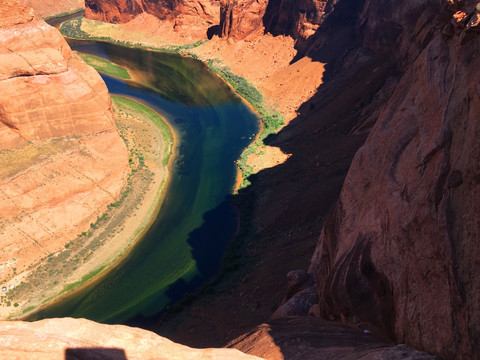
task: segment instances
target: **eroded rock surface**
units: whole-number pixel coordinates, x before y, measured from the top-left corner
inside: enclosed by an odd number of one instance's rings
[[[398,360],[402,359],[413,360],[434,360],[439,358],[404,345],[395,345],[379,340],[364,330],[311,317],[297,317],[293,316],[278,320],[271,321],[267,324],[263,324],[231,342],[228,346],[238,349],[248,354],[256,355],[269,360],[315,360],[319,359],[332,360],[340,359],[345,360]]]
[[[133,20],[136,16],[144,13],[152,15],[162,20],[171,22],[175,31],[185,31],[196,33],[206,39],[208,27],[218,24],[219,14],[219,2],[214,0],[190,0],[186,1],[170,0],[153,1],[143,0],[85,0],[85,16],[90,19],[116,23],[125,23]]]
[[[31,323],[16,321],[9,322],[5,321],[0,321],[0,359],[33,359],[38,360],[91,359],[146,360],[150,359],[161,360],[221,360],[225,359],[238,360],[261,359],[254,356],[244,354],[236,349],[195,349],[175,343],[146,330],[118,325],[106,325],[83,319],[62,318],[64,319],[49,319]]]
[[[25,274],[47,257],[63,249],[65,244],[90,227],[92,222],[105,211],[107,205],[115,201],[119,197],[126,185],[126,178],[129,170],[127,149],[116,129],[111,108],[111,101],[106,87],[98,73],[73,53],[58,31],[36,17],[32,9],[14,0],[8,0],[0,3],[0,123],[0,281],[9,287],[18,285]]]
[[[265,0],[261,1],[241,0],[221,0],[220,23],[220,36],[238,39],[242,39],[252,34],[259,36],[264,32],[268,32],[274,35],[289,35],[295,38],[300,38],[305,39],[313,35],[318,27],[330,13],[333,9],[336,0],[329,0],[325,1],[317,0],[309,0],[295,1],[289,0],[271,1]]]
[[[54,0],[21,0],[26,4],[34,9],[36,14],[40,17],[44,18],[73,12],[84,8],[85,2],[84,0],[60,0],[62,1]]]
[[[475,26],[477,13],[474,2],[450,3],[443,1],[391,3],[387,8],[384,4],[367,3],[363,13],[364,41],[366,46],[377,51],[394,47],[399,66],[406,71],[381,113],[367,141],[354,158],[337,204],[328,217],[310,268],[316,278],[322,315],[349,318],[357,316],[382,328],[391,338],[448,358],[468,359],[480,356],[480,280],[477,274],[480,269],[479,176],[480,94],[478,90],[479,66],[478,53],[479,35],[462,22]],[[459,21],[458,11],[466,14]]]

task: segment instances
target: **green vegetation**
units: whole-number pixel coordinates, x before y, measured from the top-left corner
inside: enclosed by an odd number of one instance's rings
[[[104,59],[90,54],[80,53],[76,52],[87,64],[95,68],[98,72],[114,77],[127,80],[131,78],[126,68],[124,68],[116,64]]]
[[[217,60],[209,60],[208,65],[209,69],[216,73],[232,86],[236,93],[247,101],[261,117],[263,128],[256,141],[248,146],[241,155],[238,161],[238,165],[241,171],[243,180],[240,188],[247,187],[250,183],[247,179],[253,172],[253,167],[247,164],[247,160],[250,155],[255,154],[264,146],[264,139],[269,135],[274,133],[284,125],[284,119],[282,115],[275,110],[266,105],[263,96],[257,88],[251,84],[244,78],[232,72],[228,67],[219,65]]]
[[[22,311],[22,314],[28,313],[29,312],[35,309],[35,308],[34,306],[30,306],[26,308]]]
[[[79,8],[71,11],[68,11],[57,14],[43,18],[43,20],[47,21],[64,17],[78,13],[84,10],[83,8]]]
[[[173,140],[173,136],[170,128],[165,121],[160,115],[150,108],[138,102],[124,97],[111,95],[112,99],[116,106],[124,106],[128,107],[132,109],[136,112],[140,114],[149,118],[160,130],[162,134],[165,147],[165,154],[162,163],[164,166],[167,165],[172,154]],[[142,154],[136,153],[140,165],[144,165],[144,159]]]
[[[81,29],[82,17],[78,17],[65,22],[61,24],[60,30],[61,34],[68,37],[76,39],[89,39],[90,35],[82,30]]]
[[[155,51],[161,51],[175,53],[179,53],[200,46],[209,40],[201,40],[191,44],[179,45],[166,45],[163,47],[158,47],[146,46],[140,43],[134,43],[125,41],[121,41],[107,36],[92,36],[81,29],[83,17],[78,17],[62,23],[60,30],[61,34],[67,37],[74,39],[89,40],[104,41],[128,47],[138,48]]]
[[[261,117],[263,125],[262,131],[254,142],[243,152],[238,161],[238,165],[242,175],[243,181],[240,188],[246,187],[250,184],[247,179],[254,171],[253,167],[247,164],[248,157],[253,154],[258,154],[260,148],[264,147],[264,139],[269,135],[274,133],[284,125],[284,117],[277,111],[266,105],[264,98],[260,91],[253,85],[249,83],[246,79],[232,72],[228,67],[221,65],[218,59],[208,61],[208,66],[211,71],[219,75],[221,78],[232,86],[236,93],[246,100]],[[166,45],[162,47],[152,47],[143,45],[139,43],[126,42],[117,40],[110,37],[95,37],[90,35],[81,29],[83,18],[79,17],[68,21],[62,24],[60,30],[63,35],[73,38],[104,41],[125,46],[157,51],[161,51],[177,53],[183,53],[194,58],[198,57],[194,54],[190,53],[186,50],[194,48],[203,44],[209,40],[204,40],[191,44],[179,46],[180,45]]]
[[[64,289],[63,289],[62,293],[67,292],[68,292],[75,289],[86,282],[94,277],[102,271],[105,267],[106,266],[102,266],[98,268],[83,276],[82,279],[76,282],[65,285]]]

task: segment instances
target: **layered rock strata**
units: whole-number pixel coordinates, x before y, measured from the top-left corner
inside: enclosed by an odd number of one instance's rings
[[[125,23],[130,21],[140,14],[149,14],[163,20],[172,22],[174,28],[178,31],[191,32],[193,28],[199,33],[203,32],[203,36],[217,34],[221,37],[234,39],[238,40],[253,36],[260,36],[266,32],[276,35],[287,35],[303,39],[310,37],[333,9],[337,0],[303,0],[299,2],[287,0],[276,1],[258,0],[200,0],[190,1],[163,0],[159,2],[154,2],[143,0],[85,0],[86,18],[114,23]]]
[[[474,276],[479,268],[478,237],[478,148],[477,143],[479,102],[477,85],[479,12],[474,1],[434,0],[397,2],[345,1],[311,3],[222,1],[220,26],[221,36],[242,39],[268,31],[301,37],[303,24],[311,41],[306,51],[311,59],[327,63],[324,82],[317,95],[300,109],[301,116],[270,142],[292,155],[285,164],[257,175],[251,192],[258,195],[255,203],[253,240],[246,251],[259,255],[270,254],[269,260],[257,260],[251,278],[257,288],[267,293],[279,292],[278,273],[271,270],[283,267],[286,261],[298,262],[292,252],[303,258],[316,237],[328,208],[335,200],[353,155],[374,125],[366,144],[356,155],[337,204],[328,217],[309,270],[315,278],[319,299],[318,312],[322,317],[369,322],[390,338],[448,358],[475,358],[479,356],[479,280]],[[247,299],[257,299],[262,296],[247,285],[239,284],[233,293]],[[254,309],[263,316],[270,311],[271,301],[259,302]],[[198,316],[198,328],[207,322],[201,305],[191,311]],[[278,254],[278,247],[288,249],[286,256]],[[238,319],[246,319],[246,312],[239,310]],[[234,301],[225,294],[221,301]]]
[[[49,17],[70,13],[83,9],[85,4],[85,0],[64,0],[60,1],[56,0],[21,0],[26,4],[34,9],[37,16],[44,18]]]
[[[0,99],[0,200],[0,281],[10,287],[18,285],[24,274],[49,256],[63,249],[65,244],[90,227],[91,223],[104,212],[108,204],[117,200],[126,185],[126,177],[129,170],[127,149],[117,131],[113,117],[110,98],[106,87],[98,73],[73,53],[58,31],[36,17],[31,8],[13,0],[7,0],[0,5],[0,91],[3,95]]]
[[[285,0],[275,1],[227,0],[220,1],[220,29],[219,36],[224,37],[238,39],[243,39],[250,35],[261,35],[262,32],[272,33],[274,35],[290,35],[297,39],[305,39],[313,35],[318,27],[333,9],[336,0],[326,0],[328,1],[314,0],[293,1]]]
[[[125,23],[133,20],[136,16],[144,13],[152,15],[160,19],[171,23],[174,31],[185,31],[197,33],[201,37],[206,38],[208,28],[214,25],[218,24],[219,14],[219,2],[214,0],[183,1],[173,0],[152,1],[144,0],[85,0],[85,16],[90,19],[116,23]]]

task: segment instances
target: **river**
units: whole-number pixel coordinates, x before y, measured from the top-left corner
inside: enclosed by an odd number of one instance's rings
[[[258,118],[230,89],[223,81],[209,71],[203,63],[174,54],[147,51],[99,42],[84,42],[74,41],[70,44],[74,50],[99,56],[110,60],[131,70],[139,82],[124,81],[102,75],[110,93],[132,97],[148,105],[162,115],[175,129],[178,141],[165,200],[152,227],[124,260],[103,278],[46,308],[33,316],[32,320],[48,317],[82,317],[105,323],[123,323],[135,317],[149,318],[164,310],[166,306],[178,300],[218,273],[221,259],[227,244],[237,231],[237,213],[230,201],[236,176],[235,162],[244,148],[251,142],[258,130]]]

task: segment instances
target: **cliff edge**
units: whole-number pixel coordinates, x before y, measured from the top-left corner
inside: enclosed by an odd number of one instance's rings
[[[261,359],[255,356],[247,355],[235,349],[195,349],[175,343],[146,330],[118,325],[106,325],[83,319],[61,318],[63,319],[49,319],[31,323],[14,321],[8,322],[0,320],[0,338],[2,345],[0,349],[0,359],[58,360],[71,359],[148,360],[146,359],[165,360],[221,360],[225,359],[236,360],[250,360]]]
[[[108,90],[97,72],[73,53],[58,31],[36,17],[31,8],[13,0],[7,0],[0,5],[0,91],[3,95],[0,99],[0,273],[1,285],[11,289],[17,287],[32,270],[48,261],[48,257],[65,250],[65,245],[79,234],[89,229],[110,203],[115,202],[125,188],[129,169],[127,149],[115,126]],[[2,316],[14,309],[2,297]]]
[[[390,49],[399,67],[404,73],[390,98],[385,103],[367,140],[354,157],[337,203],[328,216],[310,267],[316,282],[320,299],[319,310],[322,317],[357,318],[379,326],[393,339],[450,359],[467,359],[480,357],[480,280],[477,275],[480,265],[479,233],[480,147],[477,140],[480,132],[479,62],[478,58],[480,13],[474,1],[410,1],[385,5],[366,2],[362,15],[362,33],[364,46],[373,50]]]

